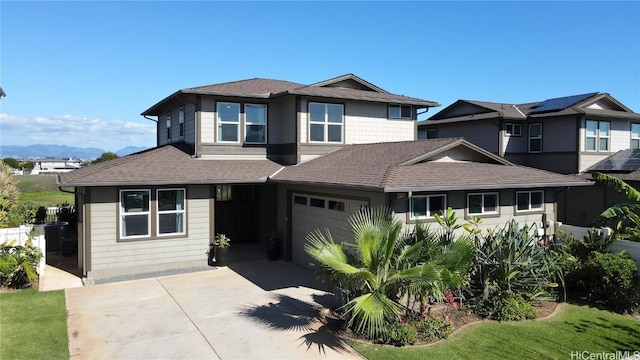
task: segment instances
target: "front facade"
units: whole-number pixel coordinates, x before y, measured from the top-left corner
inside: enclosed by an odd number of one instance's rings
[[[179,90],[142,113],[158,123],[158,144],[155,148],[60,175],[57,182],[62,186],[75,188],[79,213],[78,242],[79,265],[86,276],[96,278],[206,264],[206,251],[216,234],[225,233],[235,244],[260,241],[269,230],[276,230],[284,241],[283,257],[308,266],[304,245],[307,234],[316,228],[329,228],[335,240],[348,241],[347,218],[363,206],[387,205],[409,227],[418,222],[434,222],[433,214],[448,207],[454,208],[460,217],[481,216],[486,227],[501,224],[511,219],[529,223],[541,223],[543,217],[552,222],[555,218],[555,197],[559,187],[589,185],[588,181],[521,167],[461,139],[417,140],[416,114],[438,103],[389,93],[351,74],[307,86],[287,81],[256,79]]]
[[[592,93],[551,99],[539,102],[516,104],[493,103],[469,100],[459,100],[426,120],[419,123],[419,138],[462,137],[492,152],[519,164],[565,174],[579,174],[596,163],[621,150],[640,147],[640,114],[635,113],[608,94]]]

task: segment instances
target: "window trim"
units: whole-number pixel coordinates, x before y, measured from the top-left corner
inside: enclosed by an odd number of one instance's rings
[[[413,107],[412,105],[402,104],[389,104],[388,109],[388,118],[393,119],[405,119],[412,120],[413,118]],[[392,116],[391,111],[392,106],[393,107],[398,107],[399,112],[399,116]],[[402,108],[404,107],[408,107],[409,109],[409,117],[406,117],[402,116]]]
[[[430,198],[434,197],[441,197],[445,200],[443,202],[445,211],[447,208],[447,195],[440,193],[438,194],[431,194],[417,195],[413,195],[408,198],[409,204],[409,220],[413,221],[426,220],[430,220],[435,219],[435,212],[430,211],[429,206]],[[426,203],[425,207],[427,215],[425,216],[414,216],[413,201],[414,199],[418,199],[420,198],[424,198]]]
[[[545,208],[545,190],[528,190],[526,191],[516,191],[515,198],[515,213],[525,213],[544,212]],[[521,194],[528,194],[528,205],[529,203],[528,209],[519,210],[518,195]],[[541,193],[542,197],[541,208],[532,208],[531,195],[534,193]]]
[[[631,136],[630,147],[631,149],[635,149],[640,148],[640,123],[633,123],[633,121],[630,125],[630,138]],[[638,129],[637,134],[639,136],[635,137],[634,136],[633,129],[635,125]],[[633,147],[633,143],[635,139],[639,145],[637,147]]]
[[[599,120],[585,119],[585,127],[584,148],[585,152],[589,152],[593,153],[600,152],[610,152],[611,146],[611,122],[609,121]],[[588,123],[596,123],[595,136],[589,136],[588,131]],[[608,136],[602,136],[601,134],[601,123],[608,123]],[[595,149],[587,149],[587,140],[593,137],[594,141]],[[601,149],[600,142],[603,138],[607,140],[607,149],[603,150]]]
[[[178,111],[179,132],[179,137],[180,139],[184,138],[184,106],[181,106]]]
[[[216,104],[216,113],[215,124],[216,138],[215,136],[216,143],[229,144],[240,144],[241,142],[240,130],[242,122],[242,103],[233,102],[217,101]],[[237,121],[224,121],[220,119],[220,106],[223,104],[232,104],[238,106],[238,116]],[[219,127],[223,124],[236,124],[236,141],[225,141],[220,139],[221,133]]]
[[[509,122],[505,123],[505,135],[507,136],[520,137],[522,136],[522,124],[520,123]],[[512,127],[512,131],[510,133],[508,129],[509,125],[510,126]],[[516,128],[516,126],[519,130],[517,133],[514,131]]]
[[[186,215],[187,199],[186,188],[157,188],[156,191],[156,208],[155,206],[156,212],[155,216],[156,222],[156,232],[155,236],[159,238],[182,236],[186,235],[187,219],[186,220],[187,213]],[[162,191],[183,191],[183,210],[165,210],[161,211],[159,208],[160,205],[158,200],[159,198],[159,193]],[[182,226],[183,232],[179,232],[160,234],[160,214],[170,214],[173,213],[182,213]]]
[[[148,239],[153,237],[151,220],[152,206],[151,189],[146,189],[137,188],[133,189],[120,189],[118,195],[119,193],[118,204],[118,240],[127,240]],[[146,212],[142,212],[130,213],[130,215],[147,215],[147,235],[137,235],[127,236],[122,233],[124,228],[123,223],[124,218],[127,216],[127,212],[123,210],[122,197],[124,192],[147,192],[148,196],[148,209]]]
[[[268,131],[267,125],[268,123],[268,109],[266,104],[244,103],[244,112],[245,116],[244,117],[244,144],[267,144],[268,140],[267,141]],[[247,106],[252,107],[250,106],[257,107],[262,107],[264,110],[265,120],[264,124],[256,123],[249,122],[246,115],[246,110]],[[251,142],[247,141],[247,127],[250,125],[262,125],[264,128],[264,141],[260,142]]]
[[[543,151],[543,127],[541,122],[536,122],[538,123],[530,123],[528,127],[528,152],[531,153],[542,153]],[[539,140],[540,142],[540,150],[536,151],[531,150],[531,141],[534,140]],[[531,134],[531,127],[533,126],[539,126],[540,128],[540,135],[536,137],[532,137]]]
[[[172,136],[171,132],[172,124],[172,117],[171,112],[168,112],[165,117],[166,121],[166,127],[167,133],[166,140],[169,141],[171,140]]]
[[[308,143],[325,144],[345,144],[344,133],[344,125],[345,121],[344,108],[344,104],[331,103],[313,102],[308,102],[307,107],[307,111],[308,118],[307,127]],[[335,126],[339,125],[337,123],[329,122],[328,117],[328,105],[339,106],[342,108],[341,122],[339,123],[341,130],[341,141],[328,141],[328,130],[330,125]],[[324,120],[323,122],[311,120],[311,111],[310,109],[312,104],[316,104],[324,106],[325,110],[324,115]],[[311,139],[311,125],[313,124],[318,125],[323,124],[323,140],[321,141]]]
[[[499,192],[482,192],[478,193],[467,193],[467,198],[466,211],[467,215],[476,216],[489,216],[500,215],[500,196]],[[482,195],[482,211],[479,213],[471,213],[470,208],[470,202],[469,197],[475,195]],[[496,212],[489,212],[485,211],[485,197],[489,195],[496,195]]]

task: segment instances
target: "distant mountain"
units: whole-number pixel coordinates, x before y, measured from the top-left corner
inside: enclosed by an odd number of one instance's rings
[[[0,145],[0,157],[5,158],[9,157],[18,159],[39,158],[49,157],[76,158],[83,160],[92,160],[99,157],[102,154],[107,151],[103,149],[91,147],[80,147],[61,145],[37,144],[23,146],[9,145]],[[125,156],[135,152],[141,151],[148,148],[142,147],[128,146],[115,152],[119,156]]]

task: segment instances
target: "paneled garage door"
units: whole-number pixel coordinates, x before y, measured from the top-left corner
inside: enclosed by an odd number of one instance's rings
[[[347,222],[352,213],[356,212],[363,206],[369,205],[366,201],[357,200],[333,197],[328,197],[295,193],[292,200],[292,253],[293,261],[307,267],[311,267],[312,259],[304,250],[304,246],[308,234],[316,229],[328,229],[334,241],[339,242],[350,241],[352,236],[350,227]]]

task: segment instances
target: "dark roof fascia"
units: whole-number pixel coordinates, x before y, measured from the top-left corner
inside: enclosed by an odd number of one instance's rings
[[[460,116],[461,117],[438,119],[433,119],[431,118],[419,121],[417,126],[426,126],[431,125],[444,124],[473,121],[490,120],[500,119],[518,121],[526,121],[526,118],[521,117],[517,117],[505,116],[498,113],[494,111],[494,112]]]
[[[535,188],[563,187],[590,186],[594,184],[594,182],[588,181],[583,182],[574,182],[542,183],[527,183],[505,184],[479,185],[436,186],[414,187],[390,187],[384,188],[384,193],[413,192],[454,191],[475,190],[493,190],[512,189]]]
[[[330,79],[329,79],[309,85],[309,87],[322,87],[346,80],[353,80],[375,91],[376,92],[390,94],[390,93],[383,89],[351,73],[343,75]]]
[[[378,97],[376,98],[375,92],[368,93],[362,90],[366,95],[362,96],[348,95],[337,95],[313,93],[313,89],[306,91],[304,91],[310,87],[290,90],[286,93],[293,95],[300,95],[310,97],[341,100],[342,99],[359,101],[395,104],[402,104],[418,106],[421,108],[427,108],[440,106],[440,104],[436,102],[414,98],[400,99],[402,98],[387,99]],[[402,95],[388,94],[389,95],[401,96]]]
[[[166,97],[146,110],[141,113],[142,116],[157,116],[158,114],[157,110],[171,100],[172,100],[177,97],[184,92],[182,91],[184,90],[179,90]]]
[[[515,164],[511,162],[506,159],[492,153],[487,150],[461,138],[456,141],[452,142],[441,147],[409,160],[397,165],[400,166],[413,165],[440,153],[447,151],[458,146],[464,146],[481,154],[503,165],[514,166]]]
[[[439,115],[446,112],[450,109],[452,109],[458,106],[462,103],[465,103],[484,108],[485,109],[490,110],[486,113],[490,113],[492,112],[499,113],[494,109],[492,109],[477,103],[473,100],[469,100],[459,99],[458,100],[441,110],[437,113],[431,116],[428,120],[448,119],[452,119],[448,117],[440,117]],[[461,117],[465,117],[470,115],[465,115],[463,116],[458,116]]]
[[[267,182],[270,183],[288,184],[295,185],[316,186],[319,187],[344,188],[357,190],[370,191],[374,191],[379,192],[383,190],[383,188],[379,186],[368,186],[352,184],[327,183],[323,182],[301,181],[289,180],[285,180],[269,178]]]
[[[245,179],[229,180],[203,179],[195,181],[187,181],[183,180],[179,181],[170,181],[158,180],[150,181],[128,182],[103,182],[81,183],[83,182],[59,184],[59,178],[57,178],[57,184],[62,187],[90,187],[113,186],[146,186],[169,185],[199,185],[222,184],[257,184],[266,183],[268,179],[265,178],[250,180]]]

